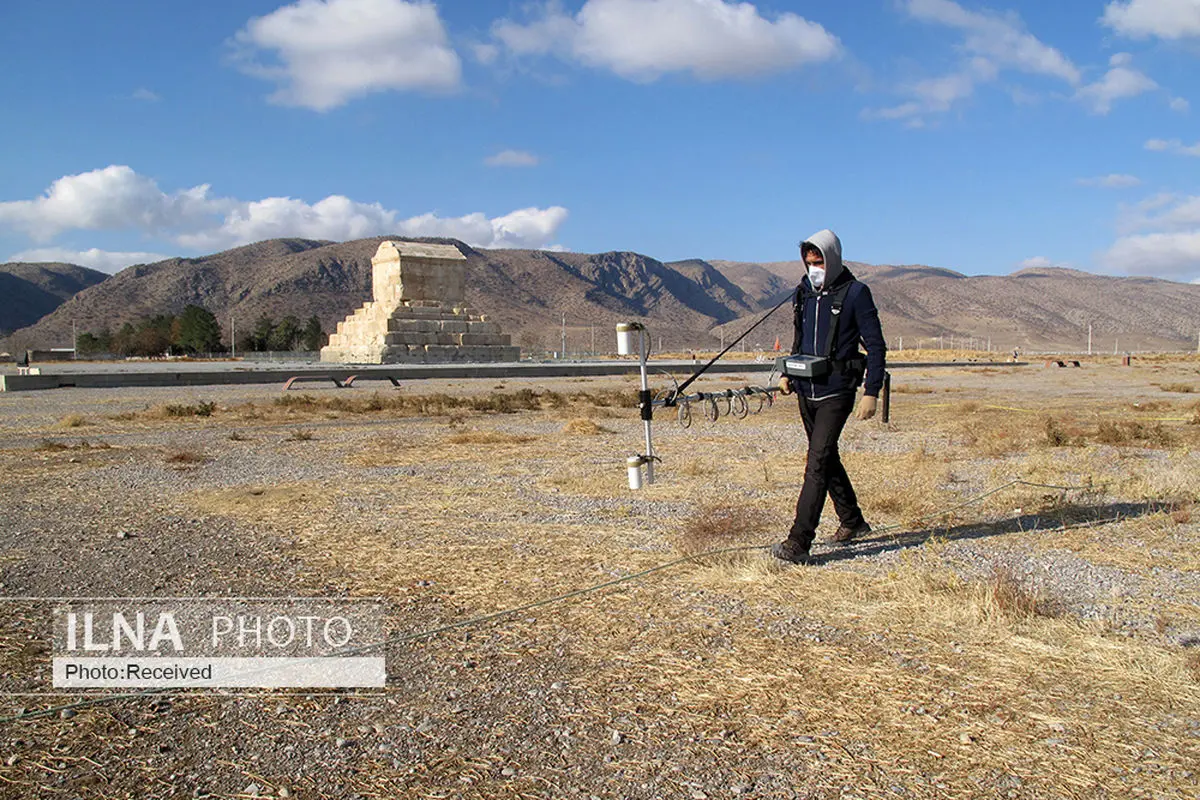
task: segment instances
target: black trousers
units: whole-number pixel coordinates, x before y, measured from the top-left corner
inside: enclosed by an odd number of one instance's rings
[[[798,398],[800,412],[809,443],[804,481],[796,506],[796,513],[789,537],[806,549],[814,541],[827,493],[832,501],[840,523],[849,527],[857,527],[865,521],[850,479],[841,462],[838,447],[838,440],[855,403],[855,394],[841,395],[815,402],[800,394]]]

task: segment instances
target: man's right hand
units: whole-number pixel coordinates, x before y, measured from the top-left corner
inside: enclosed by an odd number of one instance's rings
[[[782,376],[778,384],[779,392],[784,395],[792,394],[790,383],[790,379],[786,376]]]

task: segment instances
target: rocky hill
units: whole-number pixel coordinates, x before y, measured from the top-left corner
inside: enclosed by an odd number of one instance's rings
[[[1060,268],[1025,269],[1006,276],[968,276],[951,270],[924,266],[871,265],[847,262],[854,274],[871,286],[890,346],[896,348],[902,335],[906,346],[940,347],[963,341],[991,342],[994,348],[1086,350],[1090,323],[1094,353],[1142,349],[1195,349],[1200,325],[1200,286],[1142,277],[1113,277]],[[775,301],[797,283],[804,270],[800,261],[757,263],[713,261],[714,266],[741,285],[763,287],[755,297],[761,304]],[[782,319],[765,324],[766,336],[786,335],[790,320]],[[737,325],[749,324],[750,318],[742,318]]]
[[[55,263],[27,263],[16,262],[0,264],[0,336],[32,324],[53,311],[63,302],[82,290],[99,283],[109,277],[105,273],[71,264]]]
[[[612,350],[614,323],[637,318],[649,321],[657,350],[709,349],[719,344],[722,328],[729,340],[790,292],[803,272],[799,261],[765,263],[692,260],[665,263],[630,251],[595,254],[475,249],[453,239],[422,239],[455,245],[467,256],[468,302],[499,322],[525,350],[559,350],[565,313],[568,352],[582,353]],[[1186,349],[1195,346],[1200,309],[1200,286],[1143,278],[1114,278],[1061,269],[1031,269],[1005,276],[967,276],[951,270],[920,266],[879,266],[850,262],[851,269],[872,287],[891,347],[947,346],[973,340],[981,348],[990,340],[996,350],[1085,349],[1089,322],[1096,352],[1135,349]],[[64,340],[74,319],[80,331],[116,330],[122,323],[163,313],[178,313],[187,304],[199,304],[215,313],[226,331],[232,315],[239,331],[249,330],[259,316],[317,316],[327,331],[370,297],[370,256],[386,236],[340,243],[300,239],[269,240],[207,256],[132,267],[80,291],[39,321],[15,334],[7,346],[17,348]],[[790,342],[789,315],[781,312],[751,337],[751,345],[770,348],[778,335],[785,346]],[[64,265],[20,265],[47,269]]]

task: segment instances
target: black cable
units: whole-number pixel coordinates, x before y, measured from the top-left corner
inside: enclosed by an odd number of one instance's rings
[[[696,371],[693,375],[683,382],[676,391],[676,395],[682,394],[687,388],[693,382],[750,333],[765,321],[785,304],[792,300],[792,295],[790,292],[779,304],[739,336],[706,364]],[[669,397],[667,405],[673,405],[673,401]]]

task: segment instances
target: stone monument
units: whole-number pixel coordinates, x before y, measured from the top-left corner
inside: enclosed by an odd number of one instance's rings
[[[518,361],[520,349],[511,345],[510,336],[501,333],[499,325],[465,306],[465,258],[456,246],[384,241],[372,259],[373,298],[340,323],[321,352],[321,362],[367,364]]]

